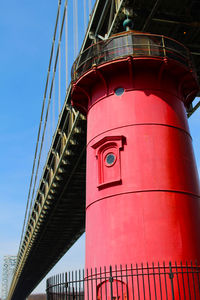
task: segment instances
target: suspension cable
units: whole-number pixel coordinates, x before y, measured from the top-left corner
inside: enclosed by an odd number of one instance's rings
[[[92,9],[92,0],[88,0],[88,4],[89,12],[89,16],[90,16]]]
[[[58,74],[58,115],[60,114],[61,108],[61,53],[60,40],[59,42],[59,59]],[[60,36],[61,24],[61,17],[59,13],[59,34]]]
[[[52,137],[55,129],[55,80],[53,86],[53,91],[52,106]],[[55,53],[53,53],[53,64],[55,64]]]
[[[52,58],[54,50],[56,34],[57,30],[59,14],[60,14],[60,0],[57,11],[56,22],[54,30],[53,40],[51,50],[49,63],[46,81],[44,94],[42,108],[39,126],[37,138],[36,147],[34,157],[33,165],[31,174],[31,178],[29,188],[27,201],[24,219],[20,241],[19,247],[20,249],[24,233],[25,225],[27,217],[28,210],[29,206],[31,191],[33,180],[37,155],[40,137],[41,130],[43,119],[44,111],[46,100],[47,91],[49,82],[50,71],[51,71]]]
[[[49,111],[50,104],[52,96],[53,87],[54,83],[57,64],[59,57],[59,53],[62,36],[64,24],[65,19],[66,7],[68,1],[66,0],[64,9],[62,22],[59,36],[57,49],[56,53],[55,62],[53,70],[53,74],[51,84],[49,96],[47,108],[45,120],[44,125],[43,133],[42,137],[40,150],[38,160],[36,174],[34,183],[34,187],[33,189],[31,202],[29,216],[30,217],[31,210],[32,204],[34,197],[37,178],[39,167],[43,145],[45,133],[46,127]],[[61,1],[59,0],[60,2],[59,1],[60,5],[61,5]]]
[[[84,30],[86,33],[87,25],[87,19],[86,6],[86,0],[84,0]]]
[[[78,11],[77,0],[73,0],[73,25],[74,41],[74,60],[75,60],[78,53]]]
[[[66,91],[68,87],[68,9],[66,6],[65,22],[65,51],[66,65],[65,70],[66,68]]]
[[[60,33],[59,36],[57,49],[56,53],[55,62],[53,70],[53,74],[51,84],[49,96],[47,108],[46,115],[45,119],[43,132],[40,149],[38,160],[36,173],[35,177],[34,186],[32,194],[32,198],[30,207],[29,218],[31,212],[32,204],[34,197],[37,178],[39,167],[41,156],[43,145],[45,133],[49,110],[51,98],[52,98],[52,94],[55,77],[55,76],[57,65],[59,54],[59,50],[62,38],[63,29],[64,25],[65,18],[66,8],[68,1],[69,0],[66,0],[64,9],[63,16]],[[61,5],[61,0],[60,3]]]

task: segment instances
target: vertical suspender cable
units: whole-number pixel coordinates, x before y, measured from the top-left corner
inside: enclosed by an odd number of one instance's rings
[[[44,126],[43,133],[41,139],[41,144],[39,153],[38,158],[36,173],[35,180],[34,179],[34,184],[32,192],[31,205],[30,203],[29,217],[30,217],[32,205],[34,198],[35,190],[37,179],[38,172],[40,164],[41,156],[44,143],[46,129],[48,118],[49,110],[52,97],[53,88],[56,72],[56,68],[59,57],[59,50],[57,47],[57,51],[54,65],[52,77],[49,93],[47,106],[46,113],[44,121]],[[45,181],[45,178],[44,179]]]
[[[59,51],[59,57],[58,72],[58,114],[60,114],[61,108],[61,43],[60,38],[58,43]],[[59,32],[58,36],[60,36],[61,26],[61,13],[59,16],[59,29],[58,33]]]
[[[55,80],[53,83],[53,90],[52,105],[52,137],[55,129]],[[55,59],[55,54],[53,51],[53,67],[54,69]],[[54,70],[53,68],[53,72],[54,74]]]
[[[31,207],[30,200],[32,186],[34,173],[38,150],[40,138],[40,135],[43,121],[44,109],[45,107],[47,90],[49,82],[50,70],[52,62],[52,55],[54,50],[55,42],[55,37],[57,29],[58,21],[58,17],[60,13],[60,6],[59,4],[57,12],[56,21],[54,32],[53,40],[51,50],[50,59],[49,63],[47,76],[44,94],[41,114],[39,127],[38,131],[36,147],[34,157],[33,165],[32,170],[30,183],[29,188],[28,196],[25,213],[23,225],[22,230],[19,247],[20,248],[21,246],[24,233],[27,216],[27,215],[30,215],[30,213],[28,214],[28,209],[29,211]]]
[[[78,53],[78,13],[77,0],[73,0],[73,26],[74,42],[74,60],[75,60]]]
[[[59,54],[59,50],[57,49],[55,60],[53,59],[55,43],[56,34],[58,25],[58,18],[60,13],[61,1],[62,0],[59,0],[59,2],[54,33],[51,51],[46,82],[44,95],[43,102],[41,117],[40,122],[38,133],[35,153],[31,177],[27,202],[23,225],[20,241],[16,268],[18,268],[20,261],[20,256],[21,250],[22,240],[24,236],[25,225],[29,226],[28,225],[28,221],[26,225],[26,220],[29,220],[31,213],[32,205],[36,182],[37,180],[38,170],[40,163],[42,148],[44,140],[45,131],[47,123],[49,109],[50,107],[51,97],[52,99],[53,86],[55,78],[56,67],[58,59]],[[46,99],[48,92],[49,83],[52,61],[54,66],[53,69],[53,74],[49,93],[46,116],[44,122],[43,119],[44,111],[45,107]],[[65,2],[64,14],[63,15],[62,24],[59,37],[59,42],[61,42],[63,28],[66,10],[66,9],[68,2],[67,0]],[[40,143],[40,149],[39,156],[37,162],[37,168],[35,176],[34,185],[33,189],[32,187],[33,179],[36,161],[38,148],[39,146],[39,141]],[[43,134],[40,142],[40,138],[41,128],[43,123],[44,123]],[[31,193],[31,189],[32,191],[32,199],[30,199]]]
[[[90,16],[92,9],[92,0],[88,0],[88,4],[89,12],[89,16]]]
[[[32,203],[33,203],[35,191],[37,179],[39,167],[40,165],[41,156],[43,147],[45,134],[47,123],[49,111],[50,103],[51,102],[53,86],[55,78],[56,68],[59,55],[59,52],[58,45],[57,49],[55,61],[54,65],[53,72],[50,89],[49,94],[47,107],[46,111],[46,115],[44,121],[43,133],[41,139],[40,152],[39,150],[37,166],[36,171],[34,183],[32,191],[32,195],[31,199],[29,212],[28,217],[30,217],[31,213]],[[56,21],[56,25],[54,35],[54,44],[55,42],[57,27],[59,22],[59,18],[61,5],[61,0],[59,0],[59,5],[58,3],[59,11]]]
[[[75,6],[76,10],[76,57],[78,54],[78,4],[77,0],[75,0],[76,8]]]
[[[65,20],[65,51],[66,65],[65,70],[66,68],[66,91],[68,87],[68,8],[66,5]]]
[[[44,124],[43,134],[41,140],[40,152],[39,153],[37,167],[36,172],[33,189],[32,193],[32,197],[30,207],[31,209],[35,190],[36,184],[38,172],[41,156],[43,146],[44,138],[47,122],[49,111],[50,104],[52,96],[53,86],[55,78],[56,72],[56,68],[59,58],[59,46],[61,42],[63,29],[64,24],[65,12],[65,8],[63,17],[62,24],[59,35],[59,39],[56,53],[52,79],[50,89],[48,100],[48,102]],[[61,5],[61,0],[59,0],[59,9]],[[31,211],[31,210],[30,210],[29,215],[30,217]],[[66,2],[67,4],[67,0],[66,0]],[[58,22],[58,19],[57,20]]]
[[[46,136],[47,136],[44,149],[43,153],[42,162],[40,166],[40,169],[42,169],[42,168],[45,163],[46,158],[48,153],[48,150],[50,146],[51,142],[51,115],[49,114],[47,122],[48,122],[47,132]],[[51,104],[52,106],[52,101]]]
[[[73,40],[74,44],[73,51],[74,61],[76,57],[75,50],[75,43],[76,45],[75,38],[75,1],[73,0]]]
[[[86,6],[86,0],[84,0],[84,33],[86,33],[87,25],[87,19]]]

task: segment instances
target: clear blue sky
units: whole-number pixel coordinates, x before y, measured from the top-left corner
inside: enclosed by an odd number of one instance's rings
[[[1,1],[0,18],[0,91],[1,95],[0,122],[0,208],[0,275],[1,273],[3,255],[14,255],[17,253],[22,227],[28,191],[40,115],[50,51],[52,40],[58,1],[48,0],[33,1],[27,0],[11,0],[9,1]],[[77,269],[84,266],[84,235],[75,246],[71,249],[51,272],[53,274],[72,269]],[[191,131],[194,141],[194,146],[199,172],[200,170],[200,108],[190,119],[190,125]],[[36,291],[44,292],[45,286],[45,280]]]
[[[47,0],[36,1],[22,0],[21,1],[13,0],[9,1],[1,1],[0,18],[0,89],[1,93],[0,124],[0,157],[1,161],[0,174],[0,284],[1,282],[2,261],[3,255],[14,255],[17,253],[22,227],[34,154],[46,78],[57,10],[58,0],[51,1]],[[84,236],[64,259],[57,266],[53,274],[75,268],[83,267],[84,263]],[[44,291],[44,283],[37,291]]]

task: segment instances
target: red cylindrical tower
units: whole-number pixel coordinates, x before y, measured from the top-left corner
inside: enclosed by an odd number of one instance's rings
[[[165,37],[146,34],[136,34],[130,31],[124,34],[117,35],[108,40],[92,46],[76,62],[73,70],[74,82],[72,93],[72,104],[87,115],[88,124],[87,135],[87,184],[86,207],[86,268],[102,267],[111,265],[158,261],[184,262],[192,260],[200,260],[200,197],[199,183],[192,145],[192,141],[188,127],[185,107],[191,103],[198,89],[196,78],[191,66],[188,52],[183,45]]]

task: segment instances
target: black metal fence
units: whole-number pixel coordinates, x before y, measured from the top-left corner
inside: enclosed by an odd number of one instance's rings
[[[76,81],[80,76],[92,68],[93,65],[99,65],[110,61],[129,56],[136,57],[152,57],[167,58],[175,60],[191,69],[193,68],[189,51],[185,46],[178,42],[170,38],[161,35],[142,33],[137,33],[131,31],[125,32],[115,35],[108,39],[94,44],[81,53],[80,54],[75,61],[72,67],[71,75],[72,81]]]
[[[47,299],[50,300],[132,300],[200,300],[200,267],[197,263],[173,264],[171,262],[168,264],[163,263],[161,264],[146,264],[126,266],[117,266],[106,268],[106,267],[94,270],[80,271],[71,272],[62,274],[52,277],[47,280]]]

